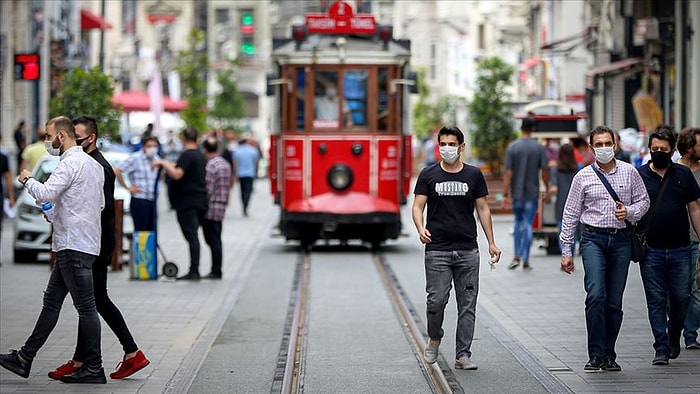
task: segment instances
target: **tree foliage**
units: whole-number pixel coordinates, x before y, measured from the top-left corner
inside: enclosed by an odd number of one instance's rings
[[[457,125],[457,108],[460,103],[464,103],[464,99],[456,96],[444,96],[439,98],[436,104],[429,103],[427,99],[430,93],[429,89],[425,81],[425,70],[419,70],[418,84],[419,96],[418,102],[413,108],[413,125],[416,136],[422,138],[430,134],[430,130],[439,129],[442,125],[446,124]]]
[[[477,72],[475,95],[468,108],[470,114],[472,143],[478,158],[488,164],[494,175],[500,175],[502,171],[502,162],[507,145],[515,136],[515,131],[513,125],[512,115],[505,105],[508,95],[505,90],[511,83],[511,77],[514,71],[513,67],[507,64],[497,57],[490,57],[482,60],[478,65]]]
[[[221,90],[214,98],[214,103],[209,115],[211,119],[217,127],[236,130],[240,128],[238,121],[245,116],[245,112],[243,102],[243,97],[238,90],[237,83],[234,76],[234,67],[217,73],[217,80]],[[232,62],[231,66],[235,67],[236,63]]]
[[[77,68],[62,75],[60,87],[55,96],[50,99],[49,108],[49,114],[50,118],[63,115],[72,119],[78,116],[92,116],[97,120],[100,136],[107,136],[115,141],[119,134],[119,120],[122,110],[113,106],[112,99],[114,88],[111,78],[100,71],[98,66],[88,70]]]
[[[204,32],[198,29],[193,29],[190,33],[190,49],[179,51],[175,63],[175,68],[178,72],[180,76],[183,96],[188,104],[187,108],[182,111],[180,115],[187,125],[195,127],[200,132],[205,130],[207,125],[206,121],[207,117],[206,109],[207,99],[207,82],[206,73],[209,64],[206,54],[199,49],[204,46],[205,36]]]

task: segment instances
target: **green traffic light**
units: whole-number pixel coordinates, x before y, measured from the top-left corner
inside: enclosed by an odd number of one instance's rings
[[[241,21],[242,21],[242,24],[246,26],[253,25],[254,21],[254,17],[252,13],[250,12],[246,12],[244,13],[243,13]]]

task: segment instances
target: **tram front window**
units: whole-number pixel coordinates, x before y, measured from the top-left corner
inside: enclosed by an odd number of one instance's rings
[[[342,101],[342,118],[344,127],[353,127],[353,121],[349,107],[346,101],[339,97],[337,84],[338,76],[338,72],[318,72],[316,78],[316,87],[314,101],[314,127],[321,128],[338,128],[340,125],[340,106]]]

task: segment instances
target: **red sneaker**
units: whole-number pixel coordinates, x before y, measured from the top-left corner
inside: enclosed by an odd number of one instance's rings
[[[79,368],[74,366],[73,359],[67,361],[64,365],[62,365],[55,370],[48,373],[49,377],[56,380],[60,380],[61,377],[75,373]]]
[[[113,379],[122,379],[132,375],[147,366],[150,362],[145,356],[140,349],[134,357],[129,359],[125,359],[117,365],[117,370],[109,375]]]

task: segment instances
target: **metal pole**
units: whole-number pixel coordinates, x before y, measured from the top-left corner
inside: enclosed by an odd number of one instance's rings
[[[99,67],[101,72],[104,72],[104,63],[105,59],[104,46],[104,26],[101,26],[100,31],[100,38],[99,61]],[[106,4],[106,0],[101,0],[101,16],[104,20],[105,16]]]

